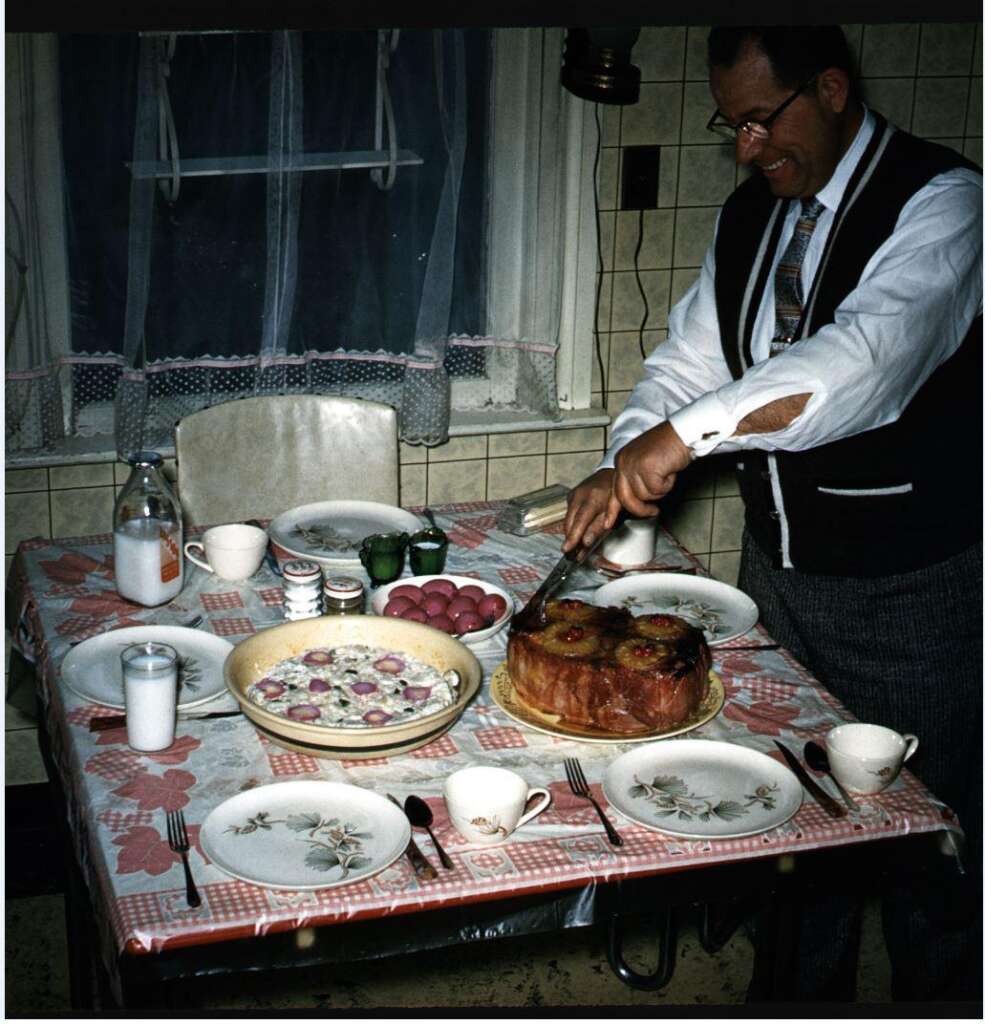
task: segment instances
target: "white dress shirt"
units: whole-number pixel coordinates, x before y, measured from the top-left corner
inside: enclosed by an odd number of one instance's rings
[[[962,168],[936,176],[903,206],[896,229],[869,259],[858,284],[836,310],[834,321],[770,359],[768,355],[776,321],[771,273],[754,326],[752,349],[754,363],[738,381],[732,378],[722,349],[714,293],[714,241],[707,251],[698,279],[670,313],[668,338],[643,362],[645,374],[613,425],[610,446],[601,466],[612,468],[617,451],[636,436],[668,419],[695,455],[747,449],[798,451],[808,449],[894,422],[935,368],[957,350],[975,316],[982,312],[982,177]],[[839,202],[874,130],[875,118],[867,110],[857,135],[818,197],[824,205],[801,267],[803,291],[808,294]],[[772,433],[735,436],[735,428],[746,415],[778,399],[808,392],[812,396],[801,414],[788,426]],[[801,204],[791,202],[775,257],[774,268],[793,232]]]

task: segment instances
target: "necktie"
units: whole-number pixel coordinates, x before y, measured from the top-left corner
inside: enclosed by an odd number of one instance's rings
[[[801,319],[803,303],[803,292],[800,272],[804,257],[816,225],[816,220],[825,206],[815,197],[801,200],[801,214],[796,224],[793,235],[777,266],[774,279],[776,318],[774,337],[771,342],[770,355],[775,355],[787,349],[795,335]]]

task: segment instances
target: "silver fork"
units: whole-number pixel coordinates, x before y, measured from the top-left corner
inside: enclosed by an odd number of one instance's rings
[[[186,886],[186,898],[190,907],[198,907],[201,903],[201,899],[194,882],[190,869],[187,855],[190,848],[183,812],[175,811],[166,814],[169,847],[173,851],[181,855],[184,870]]]
[[[570,788],[575,795],[590,800],[605,829],[609,842],[615,846],[623,846],[623,841],[591,793],[580,764],[577,758],[565,758],[564,763],[567,780]]]

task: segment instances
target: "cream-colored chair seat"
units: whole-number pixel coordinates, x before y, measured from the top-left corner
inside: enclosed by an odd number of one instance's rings
[[[202,525],[271,517],[296,506],[333,499],[357,499],[399,504],[396,410],[382,403],[333,396],[286,395],[253,397],[232,401],[189,415],[177,424],[175,434],[178,492],[187,524]]]

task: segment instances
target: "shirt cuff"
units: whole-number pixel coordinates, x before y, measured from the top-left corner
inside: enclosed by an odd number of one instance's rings
[[[714,392],[710,392],[669,416],[668,420],[685,445],[698,457],[709,454],[720,444],[733,436],[737,426],[737,420]]]

